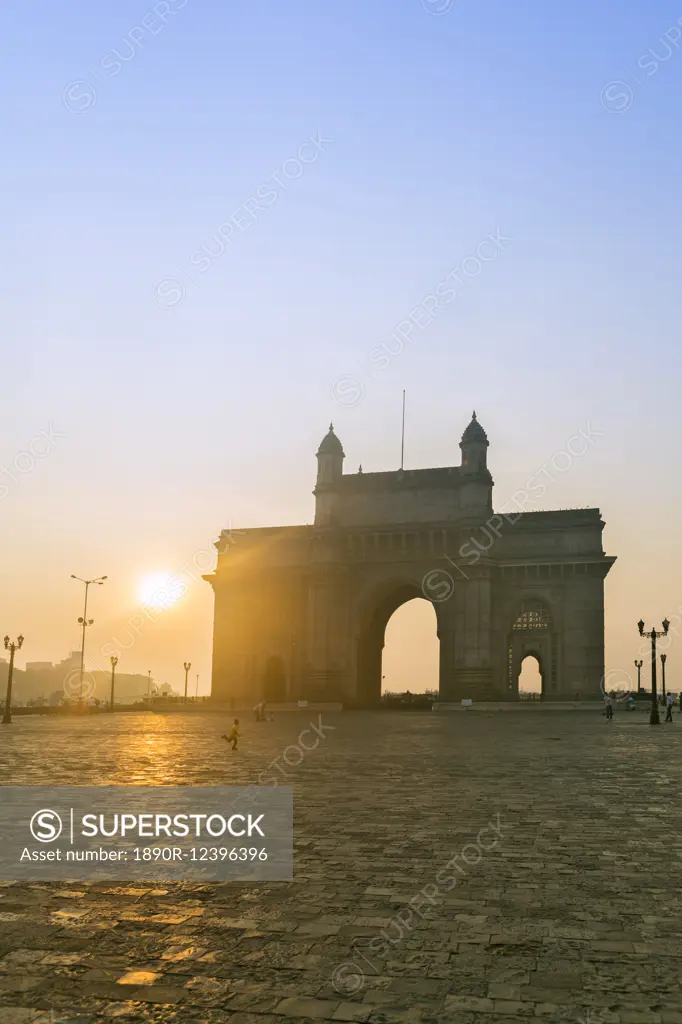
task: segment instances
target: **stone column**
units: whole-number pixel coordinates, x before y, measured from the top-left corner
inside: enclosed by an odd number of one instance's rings
[[[309,682],[310,696],[317,695],[318,699],[341,700],[344,696],[344,680],[347,673],[347,660],[351,644],[347,632],[347,604],[344,591],[344,572],[335,566],[317,567],[311,575],[310,584],[309,625],[309,641],[310,661]]]
[[[560,665],[558,695],[565,699],[573,699],[576,691],[595,697],[599,696],[601,683],[604,673],[604,582],[598,565],[591,572],[570,577],[565,590],[565,614],[561,648],[562,657]]]
[[[491,568],[482,561],[467,568],[468,579],[462,578],[456,581],[455,588],[456,610],[454,699],[470,698],[474,700],[492,699],[496,696],[493,684],[491,654],[491,619],[492,593]]]
[[[448,621],[447,625],[439,626],[438,635],[440,644],[439,659],[439,700],[443,702],[452,702],[457,699],[456,690],[456,664],[455,660],[456,644],[454,623]]]
[[[252,669],[250,664],[254,635],[254,623],[253,610],[238,580],[221,578],[219,574],[211,580],[214,591],[213,657],[211,694],[214,700],[227,702],[234,698],[236,702],[250,700],[253,695]]]

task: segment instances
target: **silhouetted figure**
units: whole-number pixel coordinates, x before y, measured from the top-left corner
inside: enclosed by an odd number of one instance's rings
[[[613,719],[613,702],[611,696],[607,695],[605,699],[605,709],[606,717],[607,721]]]
[[[672,694],[668,694],[666,701],[667,708],[666,713],[665,722],[673,722],[672,712],[673,708],[674,700]]]
[[[232,747],[233,751],[237,749],[239,736],[239,720],[235,718],[233,726],[228,735],[223,734],[222,738],[226,740]]]

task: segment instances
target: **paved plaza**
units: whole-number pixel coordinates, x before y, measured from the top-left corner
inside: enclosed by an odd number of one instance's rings
[[[123,714],[71,720],[55,717],[20,718],[0,733],[0,783],[6,784],[253,784],[265,775],[293,786],[295,814],[295,881],[246,884],[6,883],[0,890],[0,1024],[160,1021],[181,1024],[303,1024],[328,1020],[385,1024],[502,1024],[527,1020],[601,1022],[682,1022],[681,805],[682,715],[671,725],[649,728],[645,714],[619,712],[611,724],[595,711],[516,713],[323,713],[317,748],[304,752],[297,738],[312,723],[320,729],[318,711],[283,713],[271,724],[245,720],[241,748],[234,754],[219,738],[228,722],[215,714]]]

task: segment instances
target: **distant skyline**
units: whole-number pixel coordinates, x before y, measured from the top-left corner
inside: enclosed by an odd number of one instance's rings
[[[0,629],[27,637],[16,661],[60,661],[80,646],[81,585],[68,577],[110,577],[92,596],[86,660],[92,669],[106,668],[108,644],[136,633],[119,666],[182,686],[186,659],[200,675],[200,694],[209,692],[213,593],[200,577],[210,571],[220,530],[312,522],[316,449],[331,419],[347,453],[346,471],[392,469],[400,463],[401,390],[407,389],[405,467],[459,464],[458,441],[474,407],[488,434],[495,506],[501,508],[581,430],[594,430],[594,444],[550,480],[531,508],[599,507],[606,522],[604,550],[619,557],[606,582],[607,668],[632,674],[640,643],[635,622],[673,622],[668,671],[672,690],[682,621],[682,553],[677,522],[682,490],[673,455],[681,429],[678,200],[682,144],[676,128],[682,77],[682,14],[676,4],[578,0],[566,7],[529,0],[381,0],[317,6],[298,0],[249,6],[206,0],[121,0],[114,7],[7,2],[0,14],[8,49],[0,73],[5,96],[0,125],[14,146],[0,170],[4,230],[0,246],[4,391],[0,411]],[[428,641],[430,608],[405,605],[397,631],[391,622],[384,670],[393,689],[430,687],[437,640]],[[146,615],[140,609],[145,580],[175,578],[185,589],[179,599]]]

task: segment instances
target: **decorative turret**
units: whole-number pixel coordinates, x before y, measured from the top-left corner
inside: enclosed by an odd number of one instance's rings
[[[333,484],[343,472],[343,462],[345,455],[341,442],[334,432],[333,424],[330,423],[329,431],[321,442],[317,453],[318,465],[317,484]]]
[[[345,455],[341,442],[334,432],[333,424],[330,423],[329,431],[320,444],[317,454],[318,466],[316,487],[314,493],[316,497],[316,510],[315,521],[316,525],[329,525],[333,520],[333,510],[336,486],[343,473],[343,462]]]
[[[485,472],[487,468],[487,449],[489,445],[486,432],[478,421],[474,410],[471,421],[464,431],[460,444],[460,448],[462,452],[461,463],[462,474],[471,474]]]
[[[492,490],[493,482],[487,466],[487,450],[489,444],[486,432],[478,421],[474,410],[471,421],[464,431],[460,444],[462,454],[461,461],[460,507],[466,515],[477,516],[486,514],[492,511]]]

